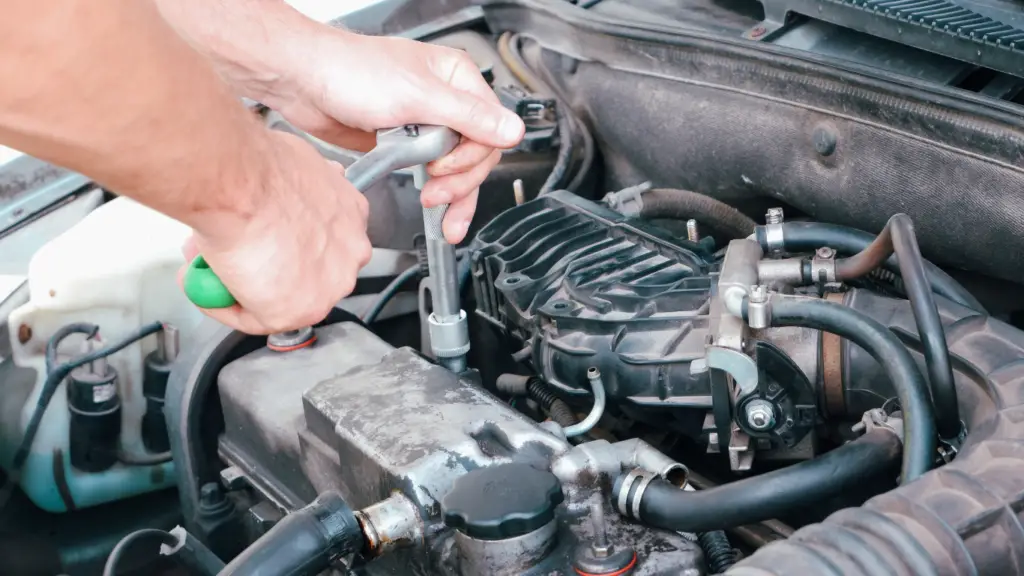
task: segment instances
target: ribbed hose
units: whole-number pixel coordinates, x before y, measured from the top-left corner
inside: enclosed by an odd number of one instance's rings
[[[753,233],[757,225],[755,221],[732,207],[714,198],[686,190],[661,188],[649,190],[642,195],[643,206],[639,216],[648,219],[671,219],[680,220],[693,219],[718,231],[732,239],[746,237]]]
[[[904,417],[903,427],[904,443],[901,483],[907,483],[921,476],[931,468],[936,456],[937,438],[933,408],[929,396],[927,384],[912,356],[895,335],[876,320],[840,304],[815,298],[779,296],[771,299],[771,327],[796,326],[826,331],[848,339],[867,351],[885,370],[896,391]]]
[[[718,529],[718,531],[702,532],[697,534],[698,543],[703,551],[709,574],[716,574],[723,573],[738,561],[738,553],[731,545],[725,532]]]
[[[563,428],[569,427],[577,424],[579,420],[568,404],[557,397],[546,383],[537,377],[512,374],[501,374],[496,381],[496,388],[501,392],[510,396],[525,396],[537,402],[547,413],[551,420]]]

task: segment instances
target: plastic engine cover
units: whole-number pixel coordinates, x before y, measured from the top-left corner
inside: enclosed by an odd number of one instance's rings
[[[637,405],[670,408],[711,406],[710,391],[706,372],[691,373],[690,362],[704,356],[709,319],[708,310],[715,263],[704,247],[635,221],[568,192],[557,191],[507,211],[481,230],[473,244],[473,276],[479,315],[497,327],[531,345],[534,365],[545,380],[568,394],[585,394],[590,390],[585,375],[589,366],[600,368],[609,397]]]

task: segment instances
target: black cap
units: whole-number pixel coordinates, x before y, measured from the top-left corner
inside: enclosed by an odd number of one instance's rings
[[[455,481],[450,492],[441,501],[445,525],[459,530],[468,536],[484,540],[501,540],[523,535],[542,527],[554,519],[554,510],[564,499],[560,483],[554,475],[526,464],[510,463],[472,470]]]

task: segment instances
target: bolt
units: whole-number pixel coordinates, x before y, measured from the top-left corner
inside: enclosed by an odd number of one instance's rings
[[[774,409],[771,403],[764,400],[757,399],[748,403],[745,410],[747,421],[751,428],[755,430],[761,431],[769,429],[775,424],[775,416]]]
[[[766,223],[770,225],[775,224],[779,224],[783,223],[784,219],[784,215],[782,207],[775,207],[773,208],[769,208],[766,215]]]
[[[835,152],[837,145],[837,136],[833,131],[825,127],[817,127],[812,134],[812,142],[815,149],[821,156],[830,156]]]
[[[815,254],[817,258],[826,260],[834,258],[836,254],[835,250],[829,247],[821,247],[816,250]]]
[[[748,299],[752,303],[764,303],[768,301],[768,290],[766,285],[755,285],[750,288]]]
[[[608,541],[604,513],[602,496],[599,492],[591,498],[590,505],[590,512],[592,525],[594,532],[593,541],[591,545],[594,556],[601,558],[608,557],[613,551],[613,547]]]
[[[513,181],[513,189],[515,204],[520,205],[525,202],[525,194],[523,182],[520,178]]]
[[[750,38],[760,38],[766,34],[767,30],[764,26],[756,26],[751,30],[749,34]]]
[[[689,219],[686,223],[687,237],[690,242],[696,243],[700,241],[700,235],[697,221],[694,219]]]

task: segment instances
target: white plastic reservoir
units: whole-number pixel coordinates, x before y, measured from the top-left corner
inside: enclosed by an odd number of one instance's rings
[[[176,282],[177,271],[184,261],[180,249],[190,230],[184,225],[128,199],[121,197],[99,207],[71,229],[40,249],[31,260],[28,277],[30,301],[13,311],[9,318],[13,365],[0,369],[0,463],[8,470],[34,408],[45,377],[44,351],[49,338],[60,327],[77,321],[98,324],[103,343],[117,341],[142,325],[159,320],[179,328],[181,348],[186,347],[203,315],[183,296]],[[127,466],[119,463],[104,472],[86,473],[71,467],[68,452],[69,420],[66,393],[62,383],[49,405],[19,483],[35,504],[50,512],[66,512],[69,493],[75,508],[83,508],[170,486],[174,483],[173,463],[144,466]],[[121,451],[136,458],[147,456],[140,434],[141,420],[147,408],[142,389],[144,356],[156,348],[156,336],[150,336],[109,357],[108,362],[118,373],[118,388],[122,404]],[[83,336],[74,335],[65,340],[58,353],[58,364],[80,353]]]

